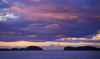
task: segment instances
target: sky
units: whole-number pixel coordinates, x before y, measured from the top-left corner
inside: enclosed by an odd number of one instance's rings
[[[25,47],[33,45],[35,46],[39,46],[41,47],[45,50],[64,50],[62,49],[66,46],[91,46],[100,47],[100,0],[0,0],[0,48],[17,47]]]

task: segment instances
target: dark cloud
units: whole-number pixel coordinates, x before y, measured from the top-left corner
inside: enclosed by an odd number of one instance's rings
[[[57,24],[52,24],[39,27],[41,26],[38,25],[44,25],[42,24],[30,24],[30,26],[29,24],[27,28],[24,28],[21,30],[26,31],[27,31],[31,33],[46,33],[48,34],[51,33],[49,34],[53,33],[57,33],[61,31],[62,30],[60,26]]]
[[[11,5],[5,3],[1,3],[3,4],[0,4],[0,8],[2,9],[7,8],[9,8]]]
[[[9,3],[5,0],[0,0],[0,9],[9,8],[11,6],[13,5]]]

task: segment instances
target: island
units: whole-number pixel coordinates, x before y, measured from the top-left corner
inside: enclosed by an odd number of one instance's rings
[[[68,47],[64,47],[65,52],[67,50],[97,50],[98,51],[99,50],[100,52],[100,48],[98,48],[90,46],[84,46],[76,47],[66,46]]]
[[[43,49],[37,46],[30,46],[26,48],[19,48],[21,49],[15,48],[9,49],[5,48],[1,48],[0,51],[19,51],[26,50],[24,51],[29,50],[43,50]]]

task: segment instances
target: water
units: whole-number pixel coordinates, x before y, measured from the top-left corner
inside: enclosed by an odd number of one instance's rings
[[[100,51],[0,51],[0,59],[100,59]]]

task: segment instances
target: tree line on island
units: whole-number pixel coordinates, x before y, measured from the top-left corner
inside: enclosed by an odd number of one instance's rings
[[[64,49],[65,51],[70,50],[100,50],[100,48],[98,48],[90,46],[84,46],[76,47],[66,46],[68,47],[64,47]],[[43,49],[37,46],[30,46],[26,48],[19,48],[21,49],[16,48],[8,49],[4,48],[0,49],[0,51],[13,51],[26,50],[43,50]]]

